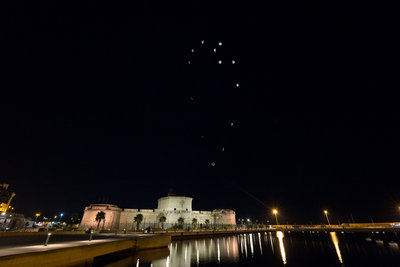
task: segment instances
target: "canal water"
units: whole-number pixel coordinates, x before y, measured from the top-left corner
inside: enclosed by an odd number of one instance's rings
[[[121,259],[95,264],[97,265],[114,267],[121,266],[183,267],[196,266],[400,266],[399,234],[378,232],[370,233],[320,232],[268,232],[221,237],[178,241],[171,243],[168,249],[152,250],[146,251]]]

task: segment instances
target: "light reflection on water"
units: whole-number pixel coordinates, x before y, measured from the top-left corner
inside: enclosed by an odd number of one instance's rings
[[[200,263],[215,262],[220,263],[221,261],[226,262],[239,262],[239,248],[237,236],[224,237],[211,239],[193,240],[187,241],[175,242],[170,245],[170,251],[169,266],[172,267],[199,266]],[[166,259],[159,259],[151,262],[154,267],[162,266],[166,266]]]
[[[339,241],[337,237],[336,232],[330,232],[330,235],[336,251],[338,258],[340,263],[343,264],[343,260],[341,254],[340,248],[339,245]]]
[[[284,236],[283,232],[279,231],[277,231],[277,237],[279,241],[280,250],[283,264],[286,265],[287,263],[286,259],[286,255],[285,248],[283,240]]]
[[[380,242],[385,236],[372,235],[365,233],[360,235],[352,233],[346,234],[338,232],[327,232],[323,231],[311,233],[305,232],[278,232],[251,233],[215,238],[207,238],[195,240],[184,240],[171,243],[167,249],[143,251],[130,257],[104,266],[114,267],[133,266],[171,267],[232,265],[239,266],[283,266],[287,265],[294,266],[387,266],[388,257],[390,266],[400,266],[400,256],[399,241],[397,235],[387,236],[385,242]]]

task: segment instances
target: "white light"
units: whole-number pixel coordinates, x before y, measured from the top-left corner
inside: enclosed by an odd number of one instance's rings
[[[231,122],[230,126],[233,126],[234,124],[235,123]]]
[[[188,64],[191,64],[191,61],[189,59]]]
[[[211,166],[215,166],[215,162],[211,162]]]
[[[220,60],[219,59],[218,64],[222,64],[222,60]]]
[[[204,40],[203,41],[202,39],[201,44],[204,44]]]
[[[280,248],[283,264],[286,265],[287,263],[286,259],[286,255],[283,241],[284,236],[282,232],[280,231],[277,232],[277,237],[279,242]]]
[[[236,83],[236,87],[239,87],[239,83]]]
[[[235,64],[236,63],[235,60],[232,60],[232,64]]]
[[[216,48],[215,49],[214,47],[213,52],[216,52]]]
[[[191,52],[194,53],[194,49],[191,49]]]
[[[218,45],[221,46],[222,46],[222,42],[219,42]]]

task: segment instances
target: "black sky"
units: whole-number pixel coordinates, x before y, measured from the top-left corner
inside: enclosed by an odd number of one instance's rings
[[[400,200],[398,194],[399,113],[380,108],[385,102],[383,91],[398,87],[394,55],[393,17],[389,7],[376,7],[367,3],[340,1],[329,3],[299,2],[271,3],[264,7],[223,2],[211,5],[200,2],[183,5],[142,3],[135,6],[122,3],[88,1],[78,6],[65,2],[33,4],[13,3],[5,9],[2,58],[3,72],[0,101],[0,181],[8,183],[17,194],[14,203],[18,211],[30,217],[37,211],[47,214],[81,212],[87,204],[105,201],[129,208],[154,208],[158,197],[164,196],[171,187],[177,193],[194,197],[193,208],[198,209],[231,208],[237,211],[237,217],[268,218],[272,207],[278,207],[283,221],[303,223],[323,221],[322,209],[329,208],[333,220],[348,221],[351,212],[356,220],[395,220],[400,214],[395,212]],[[218,41],[223,41],[221,52],[224,64],[217,65],[211,51]],[[225,63],[231,58],[238,60],[234,66]],[[240,88],[233,86],[239,80]]]

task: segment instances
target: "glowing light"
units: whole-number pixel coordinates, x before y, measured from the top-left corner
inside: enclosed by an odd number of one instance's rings
[[[230,126],[233,126],[235,124],[232,122],[231,121]]]
[[[283,264],[285,265],[287,264],[286,257],[285,249],[283,241],[284,236],[283,232],[279,231],[277,233],[277,237],[279,241],[280,248]]]
[[[137,267],[139,267],[139,259],[137,259],[136,266]]]
[[[201,40],[201,44],[204,44],[204,40]]]
[[[326,217],[328,224],[329,226],[330,224],[329,218],[328,215],[328,211],[326,210],[324,210],[324,213]]]
[[[254,256],[254,249],[253,245],[252,234],[249,234],[249,238],[250,246],[251,255]]]
[[[336,252],[340,263],[343,264],[343,260],[341,254],[339,246],[339,242],[337,237],[336,232],[330,232],[330,235],[333,243],[335,247]]]
[[[236,83],[236,87],[238,88],[240,86],[239,83]]]
[[[194,49],[191,49],[191,52],[194,53]]]
[[[213,50],[213,52],[216,52],[217,51],[215,47]]]
[[[189,59],[188,64],[191,64],[191,61]]]
[[[222,46],[222,42],[219,42],[218,45],[221,46]]]
[[[214,166],[216,165],[215,162],[211,162],[211,166],[215,167]]]
[[[236,63],[235,60],[232,60],[232,64],[235,64]]]
[[[219,241],[218,239],[217,248],[217,258],[219,264],[220,262],[220,248]]]
[[[276,214],[278,213],[277,209],[273,209],[273,214],[277,215]]]
[[[218,64],[222,64],[222,60],[220,60],[219,59]]]

